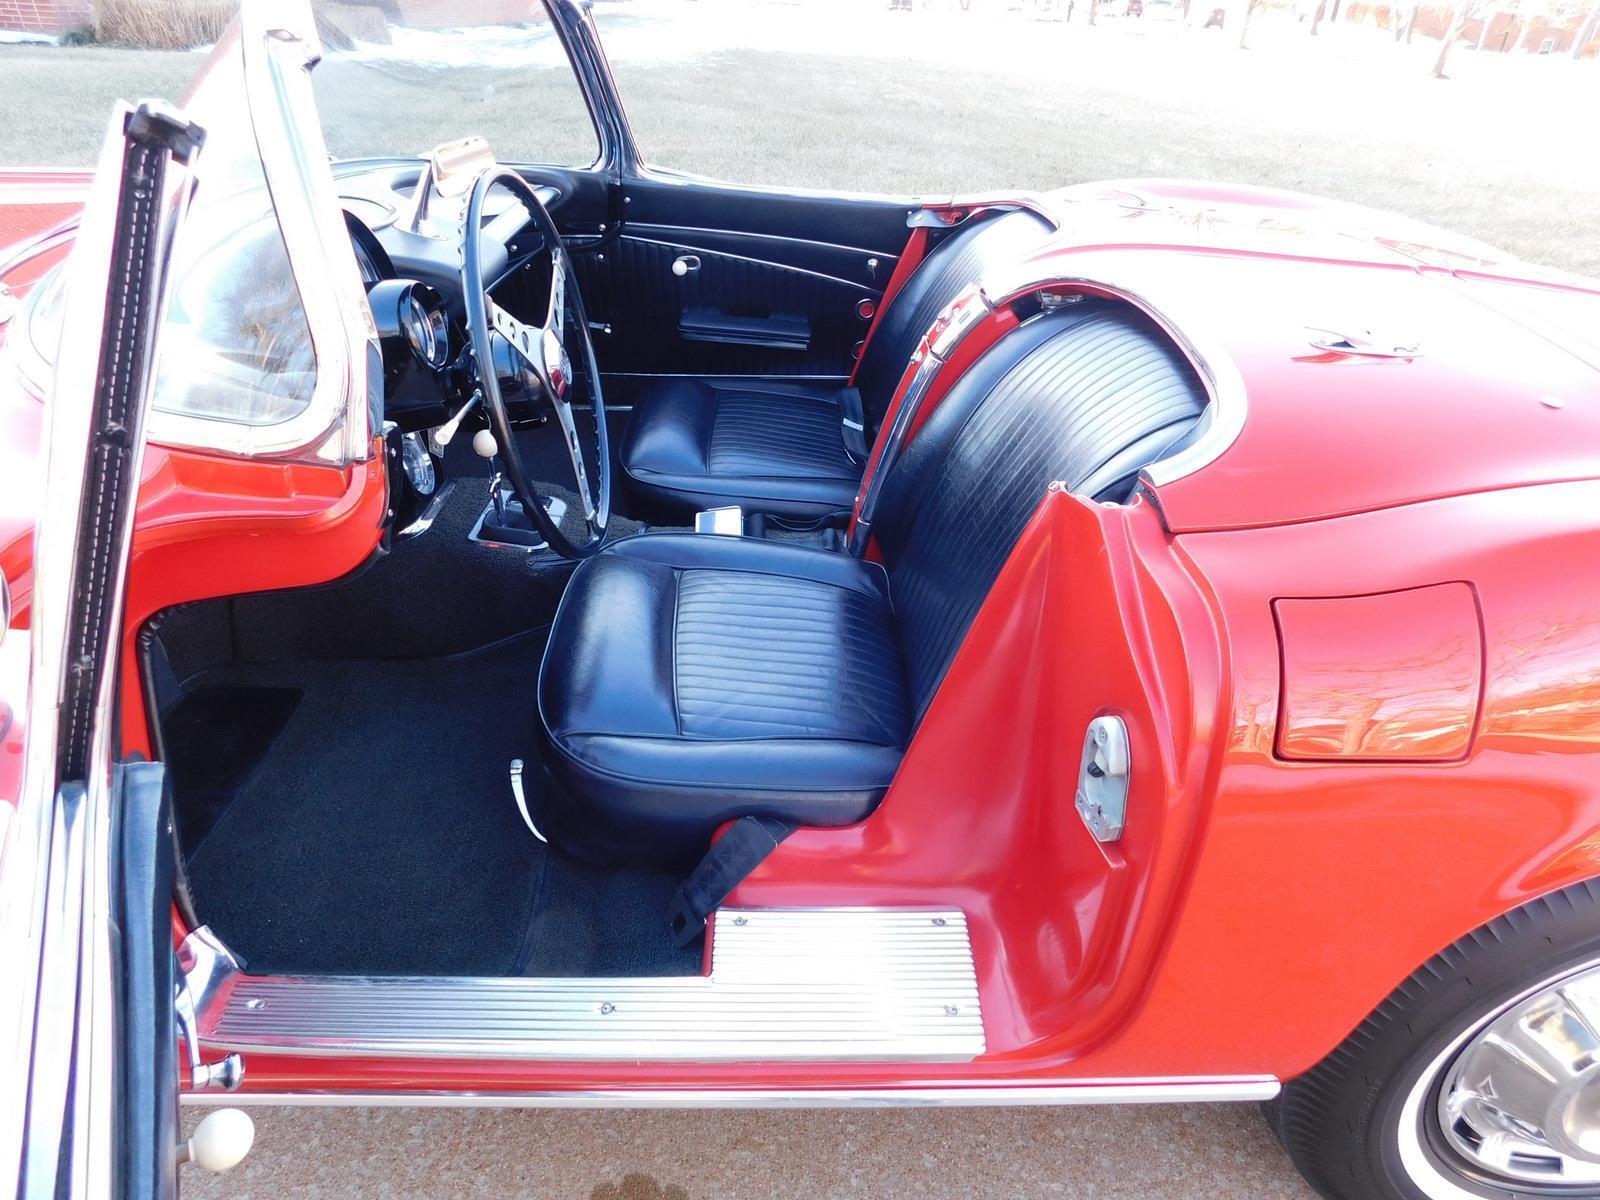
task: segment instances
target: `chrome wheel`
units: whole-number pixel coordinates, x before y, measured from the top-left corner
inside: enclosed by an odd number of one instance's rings
[[[1592,964],[1543,983],[1486,1017],[1439,1055],[1413,1086],[1406,1107],[1430,1143],[1431,1173],[1448,1166],[1465,1179],[1508,1189],[1560,1192],[1576,1187],[1587,1193],[1600,1182],[1600,966]],[[1418,1144],[1400,1148],[1415,1170]]]

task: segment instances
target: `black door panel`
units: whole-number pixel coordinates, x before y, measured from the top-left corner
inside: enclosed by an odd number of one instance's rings
[[[619,399],[633,390],[627,377],[681,374],[803,377],[842,380],[852,371],[855,349],[865,335],[905,242],[907,206],[899,201],[772,192],[664,175],[627,178],[622,185],[621,223],[596,247],[573,246],[575,267],[597,333],[596,354]]]
[[[894,270],[899,249],[872,249],[777,235],[677,226],[656,226],[630,221],[625,228],[628,233],[639,238],[689,245],[719,252],[758,257],[764,261],[831,276],[880,293]],[[905,231],[902,226],[899,231],[903,241]]]
[[[575,254],[573,260],[592,323],[608,328],[596,336],[596,353],[606,374],[772,375],[841,377],[850,374],[852,348],[864,336],[868,322],[857,312],[861,300],[876,302],[882,293],[841,279],[744,256],[721,253],[699,243],[657,241],[625,235],[609,241],[603,252]],[[687,257],[698,265],[675,274],[674,262]],[[759,336],[762,324],[770,327],[770,337]]]

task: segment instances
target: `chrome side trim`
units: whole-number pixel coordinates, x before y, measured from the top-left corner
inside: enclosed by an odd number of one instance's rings
[[[900,1088],[806,1089],[587,1089],[515,1092],[349,1092],[323,1091],[212,1093],[184,1094],[184,1104],[207,1104],[324,1107],[346,1106],[439,1108],[446,1107],[591,1109],[596,1108],[678,1109],[771,1109],[936,1107],[1069,1106],[1129,1104],[1258,1102],[1273,1099],[1281,1089],[1280,1081],[1270,1075],[1152,1080],[1108,1080],[1046,1085],[991,1085],[944,1082]]]
[[[1232,445],[1244,427],[1248,406],[1244,379],[1221,341],[1191,322],[1181,326],[1149,298],[1110,278],[1062,271],[1047,261],[1030,261],[1001,270],[961,294],[935,318],[908,367],[894,426],[907,427],[929,392],[934,380],[968,335],[994,311],[1041,292],[1107,296],[1131,304],[1155,322],[1187,358],[1206,386],[1210,401],[1202,418],[1202,432],[1193,442],[1176,453],[1143,469],[1141,479],[1153,488],[1168,484],[1208,465]],[[896,448],[886,443],[885,454],[864,484],[852,550],[859,554],[867,541],[879,477],[893,460],[888,454]]]
[[[214,1002],[200,1006],[200,1035],[211,1049],[303,1055],[355,1055],[567,1061],[971,1061],[986,1050],[966,917],[957,910],[840,908],[836,909],[722,909],[715,915],[709,975],[656,978],[332,978],[236,976],[211,992]]]
[[[786,264],[697,245],[691,240],[665,240],[624,232],[621,236],[622,240],[643,244],[659,246],[677,251],[688,251],[711,258],[720,258],[737,262],[746,263],[801,275],[835,284],[860,292],[872,292],[881,296],[883,288],[868,284],[864,284],[838,276]]]

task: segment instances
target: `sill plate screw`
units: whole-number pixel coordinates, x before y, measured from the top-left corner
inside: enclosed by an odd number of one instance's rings
[[[599,1010],[602,1015],[610,1015],[615,1012],[615,1005],[611,1002],[607,1001],[601,1003]]]
[[[937,927],[944,927],[947,923],[946,918],[940,917],[935,917],[930,920],[932,924]]]
[[[959,1015],[959,1007],[955,1005],[947,1005],[943,1007],[945,1015],[950,1016],[954,1016]]]
[[[738,916],[734,918],[733,924],[736,926],[741,927],[748,925],[748,919],[744,916]]]

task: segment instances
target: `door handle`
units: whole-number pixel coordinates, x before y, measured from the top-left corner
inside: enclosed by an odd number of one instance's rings
[[[682,277],[701,268],[701,261],[698,255],[686,254],[676,258],[672,264],[672,271],[675,276]]]

